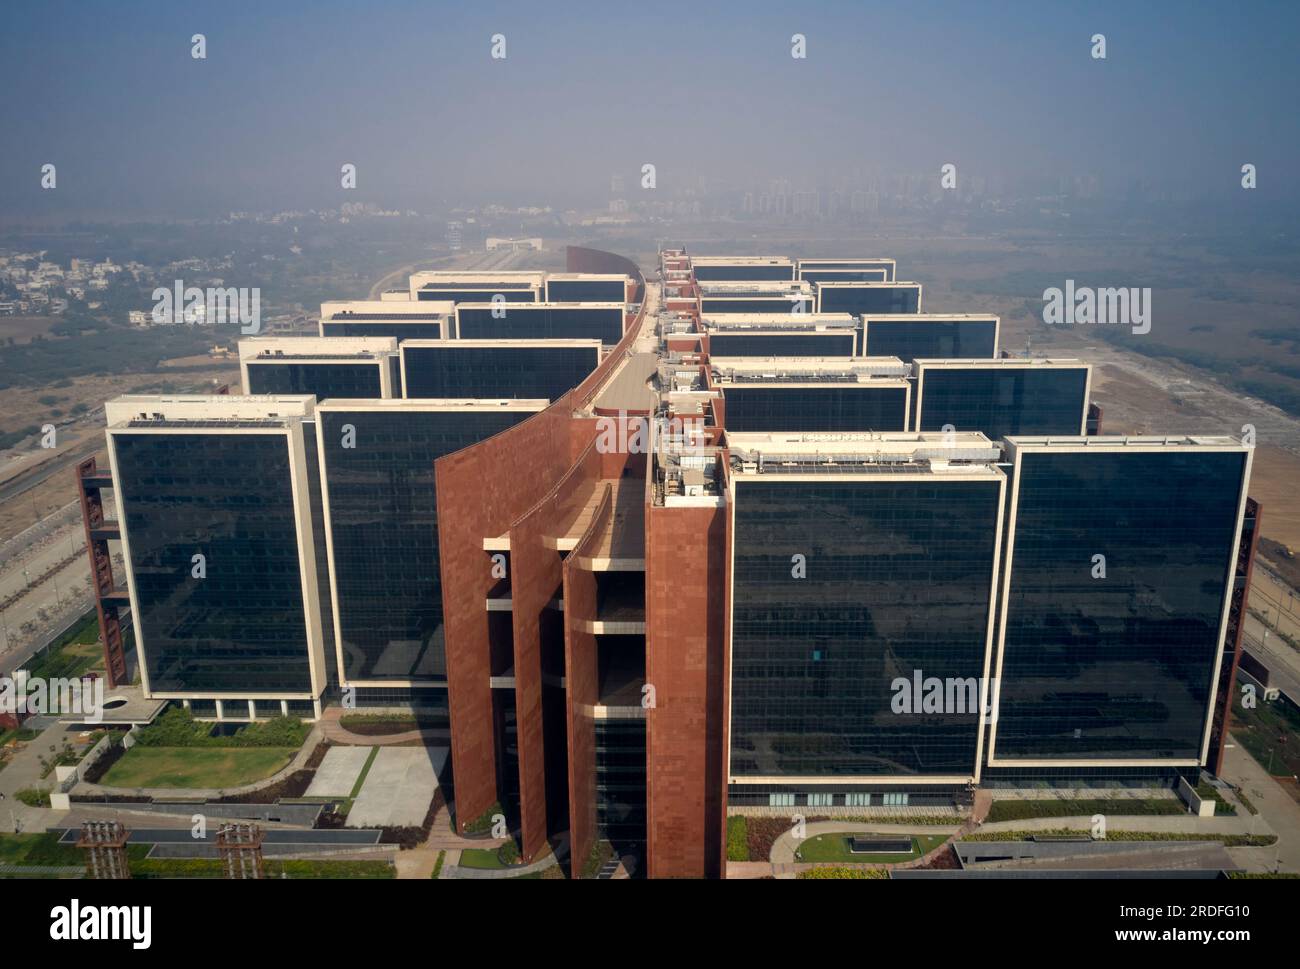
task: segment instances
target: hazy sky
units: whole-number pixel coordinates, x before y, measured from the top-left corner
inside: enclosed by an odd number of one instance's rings
[[[544,3],[140,2],[6,2],[0,44],[0,216],[150,213],[193,218],[227,210],[327,206],[350,200],[418,208],[462,199],[555,202],[603,198],[616,171],[634,188],[643,162],[654,162],[664,191],[700,174],[738,185],[778,176],[814,182],[857,170],[927,172],[951,161],[965,174],[1098,173],[1120,185],[1136,177],[1236,189],[1244,162],[1259,166],[1259,194],[1294,198],[1300,158],[1299,5],[1293,2],[947,3],[747,3],[728,10],[711,3]],[[358,190],[342,192],[339,169],[347,161],[358,166]],[[807,59],[791,58],[791,34],[807,35]],[[1106,34],[1107,60],[1090,57],[1092,34]],[[57,165],[57,189],[40,189],[44,163]],[[206,34],[207,59],[191,58],[192,34]],[[493,33],[506,36],[506,59],[489,57]]]

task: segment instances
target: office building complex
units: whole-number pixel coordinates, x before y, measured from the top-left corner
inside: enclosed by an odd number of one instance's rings
[[[390,400],[361,402],[325,400],[316,410],[325,516],[325,531],[340,684],[404,689],[421,686],[446,687],[438,535],[437,494],[434,478],[434,461],[509,428],[544,407],[545,401]]]
[[[399,341],[407,339],[438,339],[449,338],[454,321],[454,306],[451,302],[433,303],[384,299],[361,301],[337,301],[322,303],[319,327],[320,337],[372,337],[393,338]]]
[[[948,427],[960,431],[979,429],[995,440],[1011,435],[1086,435],[1091,373],[1091,366],[1079,360],[1005,357],[991,360],[915,360],[916,386],[916,431],[938,431]]]
[[[616,273],[604,274],[552,273],[545,276],[545,302],[626,302],[629,296],[629,280],[625,275]]]
[[[460,303],[455,310],[456,336],[461,339],[525,340],[530,339],[594,339],[611,346],[619,342],[624,332],[625,302],[613,303],[544,303],[512,305],[481,303]]]
[[[698,257],[693,263],[691,270],[693,279],[699,283],[736,280],[748,282],[771,281],[791,281],[797,279],[794,260],[784,257],[771,257],[765,258],[720,256],[716,257]]]
[[[711,356],[730,357],[790,357],[801,356],[830,358],[839,357],[850,358],[856,355],[859,343],[858,324],[848,314],[736,314],[699,318],[689,324],[690,330],[702,335],[703,339],[694,344]]]
[[[448,398],[509,397],[555,399],[584,379],[599,363],[601,351],[600,340],[465,340],[407,341],[401,347],[401,396],[408,398]]]
[[[202,711],[220,715],[217,704],[231,704],[236,717],[279,714],[283,708],[315,716],[326,685],[326,633],[321,620],[328,607],[328,585],[320,571],[318,522],[321,505],[314,426],[314,400],[311,396],[203,397],[124,396],[106,403],[108,455],[120,513],[120,531],[140,679],[148,695],[194,701]]]
[[[1013,470],[1003,587],[995,714],[990,732],[989,766],[1086,768],[1099,767],[1199,766],[1209,755],[1212,716],[1244,517],[1252,449],[1231,438],[1011,437],[1006,443]]]
[[[812,279],[812,274],[827,272],[879,272],[884,274],[882,281],[893,282],[896,277],[896,260],[886,258],[840,258],[814,259],[800,259],[796,261],[797,272],[796,279]]]
[[[816,293],[812,285],[806,282],[749,282],[727,281],[700,283],[698,299],[700,314],[706,317],[728,314],[809,314],[816,311]]]
[[[978,780],[984,695],[991,655],[996,570],[1005,478],[995,463],[1001,453],[983,435],[797,435],[728,433],[730,459],[728,496],[731,536],[729,784],[733,803],[782,805],[803,796],[811,806],[867,806],[895,789],[923,795],[929,785],[963,785]],[[917,685],[930,680],[960,684],[960,711],[926,710]],[[898,708],[899,679],[908,703]]]
[[[484,272],[433,271],[414,273],[409,280],[408,292],[410,301],[456,302],[473,302],[537,303],[542,301],[546,278],[544,273],[524,271],[520,272],[502,271]]]
[[[711,385],[722,392],[725,425],[730,432],[788,431],[828,431],[851,432],[907,430],[911,390],[907,366],[895,358],[859,358],[847,361],[797,357],[772,359],[711,357]]]
[[[373,399],[400,396],[401,388],[397,342],[395,338],[292,337],[288,338],[250,338],[240,342],[239,349],[242,382],[245,394],[311,394],[321,398],[350,398]]]
[[[884,282],[889,281],[889,270],[883,267],[856,268],[800,269],[798,278],[815,284],[845,282]]]
[[[859,316],[867,314],[920,314],[922,286],[918,283],[900,282],[839,281],[819,281],[815,284],[817,312],[841,312]]]
[[[994,358],[998,353],[999,321],[997,317],[974,314],[949,314],[921,313],[887,314],[866,313],[861,315],[863,355],[896,356],[907,362],[919,359]]]
[[[969,805],[981,786],[1171,786],[1221,769],[1260,508],[1248,495],[1251,448],[1227,436],[1104,436],[1085,361],[998,356],[999,319],[985,314],[919,313],[920,284],[898,282],[891,258],[695,257],[679,246],[662,248],[654,275],[614,253],[571,247],[565,273],[422,273],[380,301],[322,306],[322,338],[250,342],[240,353],[250,397],[124,398],[107,407],[111,476],[85,461],[78,473],[111,677],[138,663],[145,691],[221,720],[292,712],[311,717],[348,694],[358,705],[423,709],[448,731],[457,827],[478,828],[502,811],[526,862],[566,844],[569,874],[590,878],[611,853],[649,877],[724,877],[728,812],[845,816],[883,808]],[[128,594],[113,579],[101,491],[118,489]],[[814,301],[844,297],[841,311],[812,313]],[[121,653],[125,625],[135,625],[135,657]]]

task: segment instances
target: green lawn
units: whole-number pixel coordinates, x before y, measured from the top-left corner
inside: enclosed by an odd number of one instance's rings
[[[267,859],[264,863],[264,874],[267,879],[391,879],[396,878],[394,866],[387,861],[369,861],[289,860]],[[221,859],[148,859],[137,861],[133,859],[131,863],[132,877],[149,879],[186,878],[225,878]]]
[[[1170,797],[1145,799],[1118,798],[1060,799],[1016,799],[994,800],[985,821],[989,823],[1021,820],[1044,817],[1090,817],[1096,814],[1115,816],[1183,815],[1188,809],[1179,799]]]
[[[1239,688],[1234,698],[1232,736],[1247,750],[1256,761],[1274,776],[1287,777],[1300,773],[1300,715],[1293,712],[1283,702],[1262,703],[1251,709],[1244,709]]]
[[[497,848],[482,849],[472,848],[462,850],[459,867],[488,870],[500,870],[506,867],[500,861]]]
[[[0,834],[0,864],[43,866],[81,866],[85,864],[85,854],[73,845],[59,844],[58,835],[51,833]]]
[[[823,863],[824,862],[874,864],[882,864],[913,861],[949,840],[947,835],[933,835],[911,836],[912,848],[911,853],[860,854],[849,851],[848,839],[852,836],[848,833],[832,833],[811,838],[803,842],[796,851],[796,861]]]
[[[287,765],[298,749],[289,747],[242,747],[238,748],[172,747],[148,747],[137,745],[125,753],[109,770],[99,783],[113,787],[221,788],[241,785],[267,778]]]
[[[62,637],[59,643],[42,654],[29,669],[30,676],[48,679],[57,677],[78,678],[93,670],[103,668],[103,653],[98,641],[98,617],[92,612],[83,617],[80,623]]]

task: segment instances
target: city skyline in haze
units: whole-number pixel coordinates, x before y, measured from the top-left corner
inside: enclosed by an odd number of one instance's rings
[[[1223,199],[1240,190],[1242,164],[1257,166],[1257,200],[1294,202],[1300,131],[1293,108],[1295,8],[1261,3],[1228,10],[1202,3],[1136,11],[1112,2],[1081,9],[1003,2],[978,12],[955,2],[885,7],[832,3],[801,11],[761,2],[738,12],[667,3],[615,10],[588,3],[562,6],[291,3],[262,8],[199,4],[181,10],[150,2],[121,6],[52,3],[11,8],[0,48],[0,86],[8,151],[0,159],[0,212],[12,219],[78,218],[88,214],[199,219],[229,211],[334,207],[351,200],[422,211],[481,201],[569,206],[604,202],[616,174],[636,198],[645,164],[655,165],[655,191],[674,196],[702,183],[743,193],[778,178],[804,189],[854,185],[873,175],[939,176],[942,165],[1013,195],[1043,179],[1095,179],[1105,193]],[[56,165],[57,188],[42,188],[42,165]],[[340,187],[344,164],[356,165],[356,189]],[[1105,35],[1106,57],[1094,58],[1095,34]],[[203,34],[205,58],[192,57],[195,34]],[[802,34],[805,57],[792,57],[794,35]]]

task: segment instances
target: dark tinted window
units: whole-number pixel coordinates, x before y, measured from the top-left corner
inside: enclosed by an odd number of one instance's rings
[[[624,302],[626,298],[626,282],[622,280],[552,280],[547,282],[546,297],[548,302]]]
[[[368,321],[352,320],[350,321],[324,321],[322,331],[323,336],[376,337],[393,337],[399,340],[414,339],[442,339],[442,326],[440,322],[403,323],[393,320],[378,320]]]
[[[792,265],[757,266],[697,265],[693,267],[696,281],[773,281],[792,280],[794,272]]]
[[[344,669],[348,679],[445,679],[434,462],[438,457],[474,444],[532,415],[526,412],[348,412],[320,412],[324,447]],[[342,447],[344,423],[355,428],[355,448]]]
[[[856,333],[813,334],[796,332],[787,334],[755,335],[740,333],[714,333],[710,335],[710,352],[712,356],[770,357],[775,356],[853,356],[856,340]]]
[[[919,290],[914,287],[864,287],[824,288],[819,290],[819,311],[824,312],[840,312],[858,315],[865,313],[917,313],[919,306]]]
[[[865,340],[865,354],[873,356],[897,356],[906,363],[918,358],[992,358],[996,352],[996,324],[993,320],[981,321],[883,321],[871,320],[866,323]]]
[[[1023,453],[1011,561],[996,751],[997,758],[1120,759],[1199,758],[1245,462],[1241,453],[1176,452],[1165,453]],[[1105,578],[1093,578],[1093,555],[1105,555]]]
[[[945,424],[951,424],[958,431],[979,431],[994,439],[1010,435],[1078,435],[1081,431],[1085,407],[1087,368],[1062,369],[990,367],[986,369],[948,368],[925,368],[920,386],[920,431],[941,430]]]
[[[832,482],[782,481],[741,482],[736,485],[732,651],[732,773],[747,776],[970,774],[974,771],[979,718],[978,687],[985,659],[999,493],[999,483],[891,479],[881,473],[880,480]],[[966,712],[894,713],[895,679],[916,676],[952,681]],[[806,556],[806,578],[793,578],[794,555]],[[974,702],[968,707],[967,682],[974,677]]]
[[[155,692],[310,693],[308,651],[287,440],[282,434],[174,434],[115,435],[118,477],[117,497],[124,517],[140,614],[135,618],[145,654],[150,687]],[[205,578],[193,578],[195,554],[205,556]]]
[[[595,347],[458,347],[451,341],[436,347],[407,347],[404,351],[406,367],[406,396],[412,398],[541,398],[553,401],[582,381],[597,365]]]
[[[712,313],[785,313],[797,312],[792,308],[797,305],[804,307],[800,312],[813,312],[813,302],[811,297],[801,297],[798,301],[783,297],[772,298],[716,297],[706,297],[701,298],[701,313],[706,316]]]
[[[504,286],[493,288],[471,288],[451,286],[441,287],[430,287],[423,288],[417,292],[417,298],[422,301],[438,301],[458,303],[465,302],[491,302],[498,294],[506,303],[537,303],[536,293],[530,289],[520,289]]]
[[[726,428],[731,431],[902,431],[906,429],[907,391],[902,387],[875,388],[848,384],[840,386],[818,387],[748,387],[741,385],[724,386]]]
[[[313,394],[320,400],[329,398],[375,399],[381,396],[379,362],[316,364],[278,362],[266,363],[250,361],[248,366],[249,380],[249,392],[253,394]]]
[[[595,308],[572,306],[568,307],[508,308],[494,317],[493,308],[485,307],[462,308],[458,310],[459,336],[464,339],[506,339],[595,338],[608,345],[616,344],[623,336],[624,311],[621,307]]]

